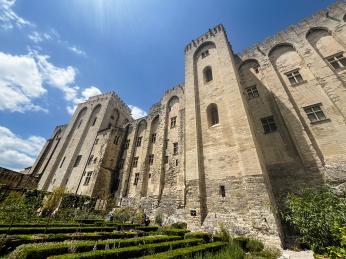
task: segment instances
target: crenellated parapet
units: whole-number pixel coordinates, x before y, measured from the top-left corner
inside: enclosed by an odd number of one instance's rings
[[[290,26],[284,30],[277,33],[276,34],[265,39],[261,42],[255,44],[251,47],[244,50],[237,55],[243,60],[251,58],[259,58],[268,56],[269,53],[272,48],[277,45],[284,42],[293,43],[304,41],[309,30],[313,28],[325,28],[331,31],[338,30],[340,26],[344,26],[345,22],[346,6],[346,0],[340,0],[335,3],[327,8],[316,13],[310,17],[306,18],[302,20],[296,24]]]
[[[208,31],[190,43],[185,47],[185,53],[186,53],[191,50],[194,49],[198,48],[201,44],[209,39],[214,37],[219,33],[225,33],[225,30],[222,24],[220,24],[209,30]]]

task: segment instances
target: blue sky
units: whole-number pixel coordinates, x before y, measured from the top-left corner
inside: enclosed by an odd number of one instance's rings
[[[134,109],[133,113],[136,117],[144,115],[151,105],[158,101],[167,89],[184,81],[184,48],[186,44],[220,22],[225,26],[231,43],[235,52],[241,51],[335,2],[330,0],[292,0],[288,1],[268,0],[263,1],[245,0],[60,0],[53,1],[41,0],[0,0],[0,166],[17,170],[30,165],[55,126],[67,123],[76,104],[96,94],[115,91]]]

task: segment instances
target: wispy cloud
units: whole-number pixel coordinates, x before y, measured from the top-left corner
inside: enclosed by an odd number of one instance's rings
[[[131,110],[132,117],[135,119],[137,119],[147,116],[147,113],[145,111],[138,107],[133,105],[129,105],[129,107]]]
[[[31,136],[27,138],[23,138],[15,134],[9,129],[0,125],[0,166],[19,171],[24,168],[30,166],[34,163],[36,157],[42,148],[46,141],[43,137],[37,136]]]
[[[72,46],[68,47],[68,49],[75,53],[75,54],[83,56],[86,56],[86,53],[81,49],[75,46]]]
[[[0,25],[2,28],[7,30],[12,29],[15,27],[21,27],[33,25],[32,23],[25,19],[19,16],[13,11],[13,7],[16,1],[17,0],[0,0]]]
[[[32,41],[37,44],[46,40],[51,40],[52,38],[52,36],[50,34],[46,33],[41,33],[37,31],[34,31],[28,35],[28,38]]]

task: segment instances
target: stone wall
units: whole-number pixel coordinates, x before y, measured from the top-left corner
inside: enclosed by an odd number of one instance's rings
[[[10,187],[16,188],[35,189],[37,188],[38,180],[38,178],[27,174],[20,173],[15,171],[0,167],[0,184],[3,185]]]

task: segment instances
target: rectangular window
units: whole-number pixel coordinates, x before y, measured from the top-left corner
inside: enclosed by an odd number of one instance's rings
[[[125,144],[124,148],[127,149],[128,149],[130,144],[130,140],[128,138],[125,143]]]
[[[138,164],[138,161],[139,157],[134,157],[132,166],[134,167],[132,168],[136,168]]]
[[[119,164],[119,169],[122,169],[124,166],[125,159],[120,159]]]
[[[138,183],[139,177],[139,173],[135,173],[135,176],[133,185],[137,185]]]
[[[170,120],[170,128],[175,128],[176,126],[176,118],[178,117],[174,116],[176,117],[172,117]]]
[[[261,120],[264,131],[265,134],[269,133],[274,132],[277,130],[277,127],[274,120],[273,116],[269,116],[271,117],[262,118]]]
[[[66,157],[64,157],[60,165],[60,169],[64,163]]]
[[[259,93],[257,89],[256,85],[248,87],[245,89],[247,94],[248,99],[252,99],[258,97],[259,97]]]
[[[148,158],[149,165],[152,165],[154,161],[154,154],[150,154]]]
[[[84,186],[87,186],[89,183],[93,172],[91,171],[89,172],[87,172],[86,177],[84,182]]]
[[[219,192],[222,197],[225,197],[226,193],[225,192],[225,186],[221,185],[220,188]]]
[[[208,56],[209,56],[209,50],[207,50],[201,53],[201,55],[202,59]]]
[[[74,167],[77,167],[79,164],[82,157],[82,155],[78,155],[75,161]]]
[[[119,139],[120,137],[119,136],[115,136],[113,144],[114,143],[116,145],[118,145]]]
[[[174,143],[173,144],[173,155],[177,155],[178,153],[178,143],[176,142]]]
[[[291,84],[291,85],[295,85],[300,83],[303,82],[303,79],[300,73],[299,74],[299,69],[296,69],[287,73],[286,74],[286,75],[288,79]]]
[[[151,143],[155,143],[156,141],[156,133],[153,133],[151,137]]]
[[[339,69],[345,67],[346,67],[346,59],[343,54],[344,53],[339,53],[331,57],[326,58],[330,65],[335,69]]]
[[[165,156],[164,161],[165,164],[168,164],[168,160],[169,160],[168,156]]]
[[[321,104],[314,104],[316,105],[307,106],[309,107],[304,107],[304,109],[310,121],[313,122],[326,120],[326,117],[324,113],[321,108]]]
[[[197,216],[196,210],[190,210],[190,215],[194,217]]]
[[[142,137],[137,137],[136,142],[136,147],[140,147],[141,145]]]
[[[179,165],[179,161],[178,158],[175,162],[175,165],[178,166]]]

